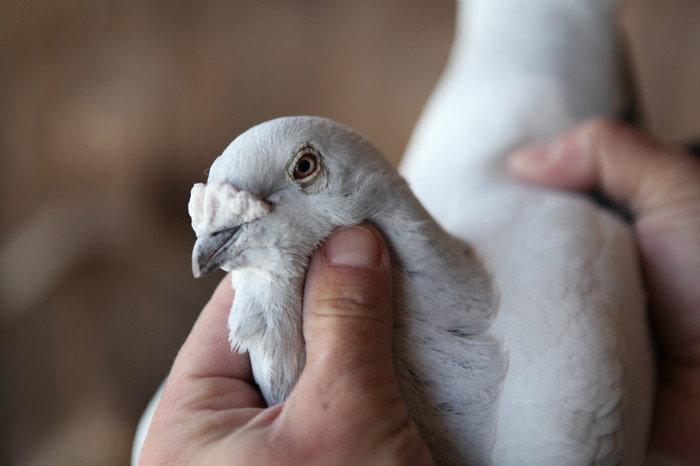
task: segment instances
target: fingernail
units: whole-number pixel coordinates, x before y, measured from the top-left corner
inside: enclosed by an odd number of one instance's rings
[[[371,232],[364,228],[357,226],[340,229],[332,234],[325,243],[324,250],[326,258],[331,264],[339,266],[345,266],[368,269],[376,268],[379,263],[381,251],[377,239]]]

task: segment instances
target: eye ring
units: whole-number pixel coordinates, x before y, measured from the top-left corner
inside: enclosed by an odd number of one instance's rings
[[[320,171],[321,167],[320,159],[320,155],[310,144],[306,143],[298,149],[288,165],[288,174],[291,180],[306,184],[313,180]]]

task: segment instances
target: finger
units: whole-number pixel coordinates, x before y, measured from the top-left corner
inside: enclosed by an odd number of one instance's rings
[[[252,381],[252,376],[248,356],[232,351],[228,336],[228,319],[234,295],[230,275],[227,276],[219,283],[210,300],[205,306],[175,360],[172,370],[173,375],[180,375],[202,377],[224,377]]]
[[[580,126],[561,138],[543,146],[525,149],[515,154],[509,161],[510,167],[518,176],[548,186],[571,189],[586,189],[597,187],[632,213],[635,221],[635,229],[647,286],[650,292],[650,308],[659,349],[665,356],[688,362],[700,362],[700,346],[698,336],[700,316],[691,310],[698,309],[700,294],[695,283],[700,265],[700,250],[696,246],[700,240],[700,162],[686,155],[662,146],[637,132],[611,121],[597,120]]]
[[[248,355],[232,351],[228,336],[228,318],[234,295],[231,283],[231,276],[227,275],[217,287],[211,299],[205,306],[175,360],[165,387],[161,404],[167,405],[171,399],[184,409],[208,409],[213,410],[243,407],[260,407],[265,406],[255,386]]]
[[[287,412],[292,413],[296,410],[307,411],[320,403],[328,409],[338,406],[336,401],[343,398],[342,406],[357,410],[360,405],[377,402],[376,398],[399,396],[393,370],[391,349],[392,331],[392,287],[389,255],[379,231],[365,222],[361,226],[341,229],[335,232],[313,256],[307,274],[304,298],[304,335],[306,342],[306,365],[296,388],[290,397]]]
[[[262,398],[255,388],[247,354],[239,354],[232,351],[228,338],[227,320],[234,294],[231,284],[231,278],[228,274],[218,286],[209,302],[205,306],[175,360],[160,400],[154,413],[139,459],[139,464],[166,464],[176,457],[179,461],[187,462],[188,455],[205,442],[209,442],[245,423],[257,413],[260,409],[244,409],[265,407]]]
[[[399,391],[392,360],[392,285],[389,253],[379,232],[368,223],[359,226],[337,230],[313,256],[307,273],[304,297],[304,336],[306,340],[306,365],[297,385],[289,397],[277,426],[282,430],[293,431],[297,438],[314,438],[316,444],[329,446],[356,442],[358,451],[365,449],[375,440],[388,438],[405,428],[410,422]],[[381,422],[376,421],[380,412]]]
[[[614,200],[630,209],[636,217],[660,210],[680,202],[683,196],[696,195],[697,187],[690,173],[697,172],[697,163],[691,159],[662,146],[644,135],[611,120],[594,120],[580,126],[558,139],[548,144],[526,148],[514,154],[509,161],[510,169],[519,177],[547,186],[578,190],[599,188]]]
[[[392,287],[388,252],[380,235],[375,228],[366,223],[361,226],[346,228],[335,232],[317,252],[312,259],[307,276],[304,305],[304,333],[307,343],[307,364],[310,369],[331,359],[338,372],[353,372],[371,362],[380,362],[389,366],[391,359],[392,302]]]

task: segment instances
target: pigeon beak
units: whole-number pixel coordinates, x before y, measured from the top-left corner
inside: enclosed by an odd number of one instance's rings
[[[240,227],[236,227],[229,229],[220,231],[209,235],[205,235],[197,239],[194,246],[192,256],[192,270],[195,278],[199,278],[208,274],[216,270],[223,264],[225,257],[226,246],[234,236]]]

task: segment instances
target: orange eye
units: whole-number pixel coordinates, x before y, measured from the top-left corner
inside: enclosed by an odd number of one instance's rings
[[[293,172],[293,176],[295,180],[302,180],[309,177],[315,173],[317,169],[318,165],[316,158],[311,154],[305,154],[298,159],[295,164]]]

